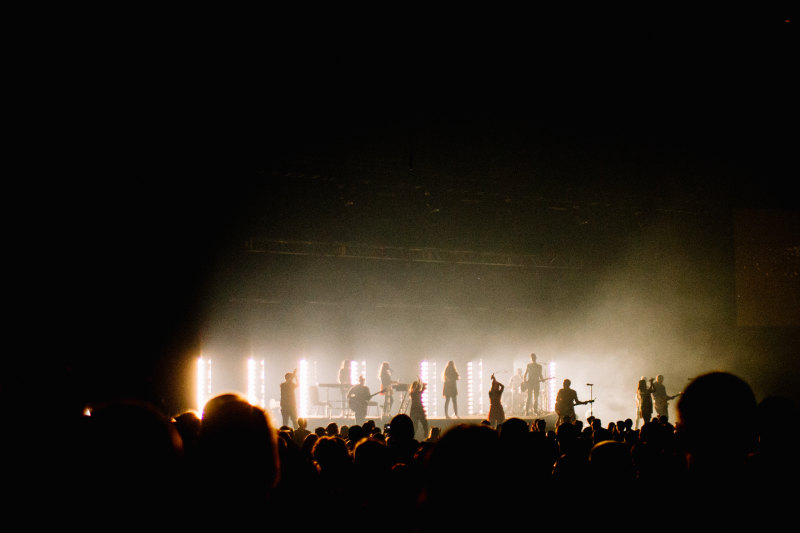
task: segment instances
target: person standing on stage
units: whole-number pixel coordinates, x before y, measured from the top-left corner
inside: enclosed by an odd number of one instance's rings
[[[459,379],[459,374],[456,369],[454,361],[450,359],[445,368],[443,374],[443,381],[444,381],[442,394],[445,400],[444,407],[446,418],[450,418],[448,412],[451,401],[455,418],[459,418],[457,406],[457,382]]]
[[[525,415],[535,415],[540,414],[538,404],[539,398],[540,384],[544,379],[542,366],[537,363],[537,357],[535,353],[531,353],[530,358],[531,362],[527,365],[525,373],[523,377],[523,383],[527,394],[524,412]]]
[[[521,386],[523,382],[523,372],[521,368],[517,368],[515,374],[512,375],[509,381],[509,388],[511,392],[511,413],[518,413],[521,402]]]
[[[638,429],[639,419],[642,419],[642,425],[646,424],[651,421],[653,412],[652,389],[653,379],[650,380],[650,386],[645,378],[643,377],[638,381],[636,394],[637,408],[636,428]]]
[[[369,388],[365,384],[365,378],[363,375],[359,377],[359,383],[355,385],[348,391],[347,396],[349,403],[349,407],[353,410],[355,417],[355,423],[360,426],[365,422],[368,405],[371,396]]]
[[[680,393],[670,396],[667,393],[664,384],[664,375],[658,375],[654,383],[651,382],[652,395],[654,402],[655,411],[659,418],[664,417],[668,417],[668,405],[670,401],[680,396]]]
[[[417,378],[409,387],[410,406],[409,411],[409,416],[413,422],[414,432],[419,424],[422,428],[422,440],[428,437],[429,431],[429,426],[424,404],[422,398],[422,396],[427,387],[427,383],[423,383]]]
[[[591,402],[594,400],[584,401],[580,401],[575,390],[570,388],[572,380],[564,379],[563,384],[563,388],[558,391],[555,403],[555,411],[558,416],[556,426],[557,427],[563,423],[574,423],[576,420],[576,415],[574,409],[575,405],[583,405]]]
[[[353,384],[351,376],[351,371],[352,361],[345,358],[342,362],[338,371],[338,382],[340,386],[342,415],[344,417],[347,406],[347,394]]]
[[[378,376],[381,384],[381,393],[384,397],[383,410],[383,417],[387,418],[391,416],[391,411],[393,403],[393,386],[396,382],[392,380],[392,370],[388,362],[384,361],[381,365]]]
[[[496,428],[505,421],[505,415],[502,403],[502,397],[505,387],[503,384],[496,380],[495,375],[491,374],[491,384],[489,392],[489,401],[490,405],[487,419],[488,419],[492,427]]]
[[[298,427],[298,421],[296,395],[296,390],[298,387],[296,368],[293,372],[285,374],[285,381],[280,384],[280,408],[282,417],[283,425],[294,428]]]

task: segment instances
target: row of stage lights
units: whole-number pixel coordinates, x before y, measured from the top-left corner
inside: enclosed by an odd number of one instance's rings
[[[482,359],[467,362],[466,379],[467,415],[485,414],[488,409],[488,378],[485,377]],[[316,362],[311,363],[305,359],[301,359],[297,366],[298,390],[298,417],[309,417],[315,402],[319,400]],[[247,388],[246,397],[250,403],[268,410],[275,406],[274,402],[267,399],[267,376],[265,360],[258,360],[251,358],[247,362]],[[419,362],[419,379],[428,385],[422,397],[428,416],[439,417],[440,377],[436,361],[426,361]],[[203,406],[214,395],[213,386],[213,363],[210,358],[200,357],[197,362],[196,385],[198,410],[202,411]],[[368,376],[366,361],[351,361],[349,375],[351,385],[358,384],[360,376]],[[548,410],[554,405],[558,387],[555,379],[548,379],[546,392],[544,409]],[[546,368],[546,377],[555,378],[555,362],[550,362]]]

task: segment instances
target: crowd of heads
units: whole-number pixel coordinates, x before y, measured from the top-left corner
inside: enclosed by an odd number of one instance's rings
[[[371,419],[362,424],[309,427],[310,419],[298,419],[296,427],[276,426],[268,413],[235,394],[222,394],[208,401],[201,414],[191,411],[168,417],[145,402],[121,401],[91,407],[90,416],[75,417],[60,437],[68,442],[57,458],[59,482],[48,487],[64,505],[65,516],[90,518],[107,525],[150,520],[201,527],[217,523],[246,526],[302,517],[375,517],[389,531],[432,531],[449,525],[467,527],[480,513],[511,513],[507,525],[530,523],[532,505],[542,513],[535,521],[554,525],[583,501],[605,510],[626,509],[686,510],[715,520],[734,509],[740,514],[769,504],[772,513],[792,508],[785,485],[799,471],[795,445],[796,406],[782,398],[768,398],[758,404],[748,384],[730,373],[714,372],[695,379],[685,388],[677,406],[678,418],[674,423],[662,415],[634,430],[631,419],[603,422],[599,415],[549,428],[546,419],[524,420],[513,416],[497,426],[460,422],[443,430],[434,424],[426,438],[415,438],[415,426],[407,414],[397,414],[386,425]]]

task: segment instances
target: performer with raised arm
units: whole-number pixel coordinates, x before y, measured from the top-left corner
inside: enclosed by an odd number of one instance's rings
[[[412,421],[415,432],[418,425],[422,426],[422,439],[428,438],[429,430],[429,426],[426,412],[422,397],[428,385],[422,382],[419,377],[414,382],[410,384],[409,389],[410,404],[409,415]]]
[[[576,415],[574,409],[575,405],[585,405],[593,402],[595,400],[580,401],[575,390],[570,388],[571,384],[571,379],[563,379],[563,388],[558,391],[555,403],[555,411],[558,417],[556,426],[566,423],[574,423],[576,419]]]
[[[490,404],[488,416],[487,417],[492,427],[496,428],[505,421],[505,415],[502,403],[502,397],[505,387],[503,384],[496,380],[494,372],[491,376],[491,384],[489,392],[489,400]]]

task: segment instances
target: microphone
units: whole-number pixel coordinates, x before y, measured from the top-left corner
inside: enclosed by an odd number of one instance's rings
[[[588,383],[585,385],[589,386],[593,386],[593,384],[592,383]]]

